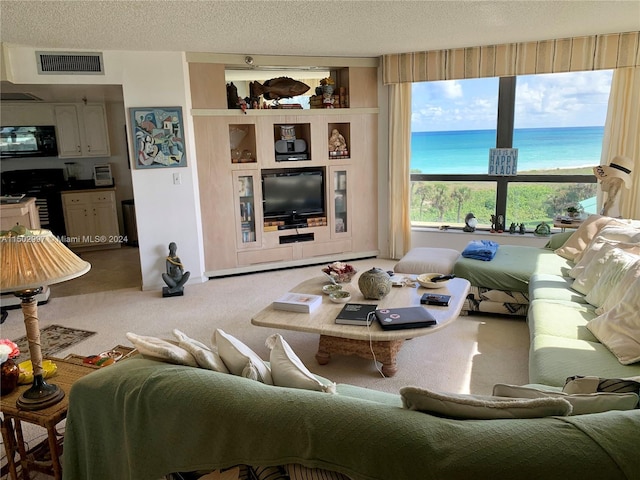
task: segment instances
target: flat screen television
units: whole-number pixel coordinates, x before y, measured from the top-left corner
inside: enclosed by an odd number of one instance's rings
[[[266,169],[262,171],[263,212],[265,217],[293,217],[325,214],[325,172],[323,167],[308,167],[306,168],[276,169]]]

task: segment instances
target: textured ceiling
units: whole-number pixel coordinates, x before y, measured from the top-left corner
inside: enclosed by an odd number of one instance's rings
[[[640,30],[640,1],[607,0],[603,1],[492,1],[486,0],[464,1],[273,1],[269,0],[253,1],[24,1],[0,0],[0,41],[8,43],[40,47],[91,50],[139,50],[203,52],[274,55],[349,56],[376,57],[382,54],[525,41]]]
[[[640,0],[550,1],[519,0],[515,1],[474,0],[424,1],[286,1],[264,0],[254,1],[188,0],[118,1],[0,0],[0,42],[43,49],[53,48],[89,51],[119,50],[208,52],[224,54],[318,56],[377,57],[383,54],[539,40],[640,30]],[[95,101],[122,101],[121,86],[95,85],[13,85],[3,81],[0,88],[3,93],[28,92],[46,101],[78,101],[87,97]]]

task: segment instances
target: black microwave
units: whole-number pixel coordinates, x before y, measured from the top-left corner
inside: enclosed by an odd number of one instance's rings
[[[39,157],[58,156],[58,151],[55,130],[55,126],[4,126],[0,128],[0,158],[7,158],[32,157]]]

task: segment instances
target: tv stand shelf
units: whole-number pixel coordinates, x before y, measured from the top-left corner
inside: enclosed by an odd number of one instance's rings
[[[300,242],[313,241],[315,236],[314,233],[301,233],[303,234],[286,235],[280,236],[279,241],[280,244],[284,244]]]

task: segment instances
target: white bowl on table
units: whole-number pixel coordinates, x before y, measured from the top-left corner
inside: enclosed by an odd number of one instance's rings
[[[351,300],[351,294],[348,292],[343,290],[339,290],[339,291],[334,292],[329,295],[330,300],[335,303],[346,303]]]
[[[423,273],[425,274],[418,275],[416,279],[418,283],[422,286],[426,288],[440,288],[447,284],[449,280],[446,280],[435,282],[432,281],[433,278],[440,276],[444,274],[438,273]]]

